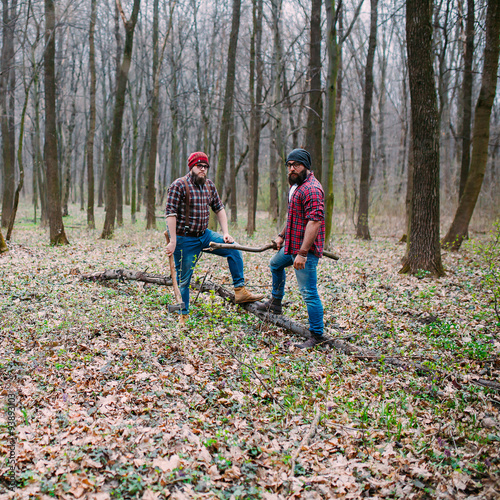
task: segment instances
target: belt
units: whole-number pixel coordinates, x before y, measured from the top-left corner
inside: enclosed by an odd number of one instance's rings
[[[202,237],[206,230],[202,230],[197,232],[185,231],[180,230],[176,232],[179,236],[198,237]]]

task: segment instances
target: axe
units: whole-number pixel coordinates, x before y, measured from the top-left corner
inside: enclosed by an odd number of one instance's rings
[[[271,249],[277,250],[277,246],[275,242],[270,243],[259,247],[253,247],[245,246],[237,244],[228,244],[212,242],[210,244],[210,248],[202,249],[205,251],[212,251],[216,249],[233,249],[242,251],[258,253]],[[331,252],[323,251],[323,255],[334,260],[339,260],[339,256]]]
[[[185,308],[185,304],[182,299],[178,285],[177,280],[174,259],[173,255],[169,255],[169,261],[171,274],[174,291],[175,298],[177,303],[173,305],[168,305],[168,311],[171,313],[177,311],[181,311]],[[167,229],[164,233],[168,245],[170,241],[168,231]]]

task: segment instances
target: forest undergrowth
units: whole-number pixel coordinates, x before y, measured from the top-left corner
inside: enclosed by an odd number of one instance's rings
[[[0,256],[0,299],[2,406],[0,421],[0,499],[21,498],[107,499],[112,498],[176,499],[193,498],[249,499],[390,498],[500,498],[500,393],[468,383],[478,377],[500,383],[499,248],[488,234],[467,242],[459,253],[443,252],[445,278],[399,276],[404,248],[395,237],[374,238],[371,242],[356,241],[351,235],[337,235],[332,248],[341,255],[338,262],[322,258],[317,272],[327,325],[339,324],[351,344],[431,367],[435,376],[339,353],[328,346],[305,352],[293,347],[299,337],[264,322],[213,294],[192,292],[192,309],[187,330],[179,330],[166,305],[175,303],[172,287],[113,281],[98,283],[81,280],[81,273],[123,268],[169,275],[162,231],[144,231],[128,224],[117,230],[113,240],[99,240],[99,230],[87,231],[80,216],[66,220],[71,246],[50,248],[46,231],[20,221],[8,253]],[[244,255],[246,280],[250,290],[270,293],[269,253]],[[202,255],[194,274],[231,288],[227,264],[217,256]],[[307,315],[292,271],[288,272],[285,315],[307,326]],[[8,401],[14,401],[17,473],[15,486],[8,481]],[[274,234],[270,224],[259,219],[259,232],[249,240],[241,228],[233,231],[238,241],[256,246],[268,242]]]

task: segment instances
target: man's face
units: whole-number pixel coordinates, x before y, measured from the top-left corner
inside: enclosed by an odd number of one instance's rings
[[[205,163],[199,162],[201,163],[197,163],[191,170],[191,173],[194,183],[198,185],[204,185],[206,181],[206,179],[208,175],[209,165]]]
[[[288,180],[290,185],[298,184],[298,185],[302,184],[307,177],[308,173],[307,169],[302,163],[298,162],[291,161],[286,164],[288,172]]]

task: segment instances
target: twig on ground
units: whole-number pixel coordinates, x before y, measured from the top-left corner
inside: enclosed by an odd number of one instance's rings
[[[310,440],[314,435],[316,431],[317,426],[319,422],[321,413],[318,405],[316,408],[316,413],[313,421],[308,431],[302,440],[298,447],[293,453],[291,457],[291,469],[289,477],[293,478],[294,474],[295,464],[297,459],[300,452],[303,447],[308,445]]]

